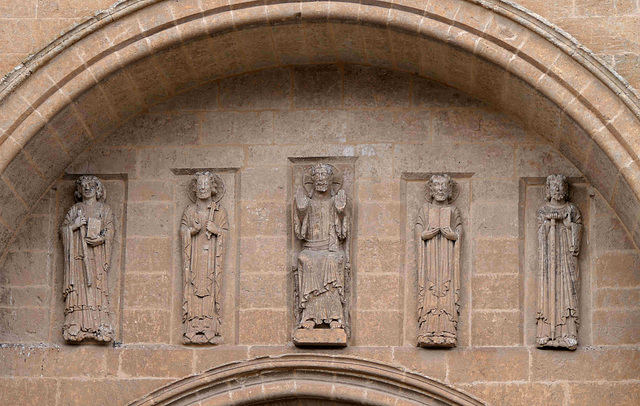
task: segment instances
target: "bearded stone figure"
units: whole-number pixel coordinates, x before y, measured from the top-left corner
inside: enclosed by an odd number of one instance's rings
[[[218,344],[222,342],[220,330],[221,319],[220,312],[220,289],[229,227],[227,212],[219,203],[225,192],[224,180],[210,172],[197,172],[189,184],[189,197],[194,202],[185,209],[181,222],[180,231],[182,246],[183,272],[183,342],[197,344]]]
[[[294,333],[294,342],[298,345],[328,345],[341,346],[346,345],[347,318],[348,314],[346,294],[348,287],[348,273],[350,269],[348,237],[349,233],[349,217],[346,194],[342,187],[342,178],[338,169],[328,164],[316,164],[304,175],[303,187],[296,191],[294,198],[294,235],[302,244],[302,249],[297,256],[297,262],[294,272],[297,313],[297,327]]]
[[[78,342],[88,339],[104,342],[113,341],[114,335],[109,305],[108,276],[113,245],[115,217],[111,209],[106,203],[106,191],[100,180],[94,176],[81,176],[76,182],[76,190],[74,196],[77,203],[70,208],[60,228],[64,250],[64,285],[63,297],[65,301],[63,336],[66,341]]]
[[[536,344],[538,348],[548,347],[575,350],[578,344],[577,336],[578,322],[578,266],[577,259],[580,249],[582,229],[581,213],[575,204],[568,202],[570,187],[566,177],[560,173],[547,176],[546,185],[546,203],[537,211],[539,278],[537,305],[537,333]]]
[[[415,228],[415,239],[417,243],[418,267],[418,284],[419,288],[418,305],[419,328],[418,335],[418,347],[454,347],[457,343],[457,330],[460,289],[460,240],[462,232],[461,218],[459,209],[451,204],[457,196],[458,192],[457,186],[447,174],[436,174],[431,177],[427,185],[427,201],[420,210]]]

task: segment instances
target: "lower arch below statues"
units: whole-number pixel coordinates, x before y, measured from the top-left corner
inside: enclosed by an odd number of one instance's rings
[[[132,406],[170,405],[175,406],[197,405],[201,406],[242,405],[349,405],[353,404],[373,406],[394,405],[427,405],[482,406],[484,403],[447,385],[397,367],[350,357],[307,354],[289,354],[275,357],[261,357],[246,361],[230,363],[174,382],[159,389],[130,404]]]

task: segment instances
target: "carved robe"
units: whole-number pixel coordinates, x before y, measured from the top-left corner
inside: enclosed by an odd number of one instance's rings
[[[221,321],[220,314],[220,286],[224,263],[224,257],[228,232],[228,219],[226,210],[215,203],[207,207],[200,207],[196,204],[189,205],[183,214],[180,231],[182,242],[184,296],[183,301],[184,342],[189,343],[216,343],[221,339],[220,328]],[[210,219],[221,230],[218,236],[208,233],[205,226]],[[200,224],[200,230],[191,235],[197,228],[196,224]]]
[[[304,248],[298,256],[298,266],[299,306],[302,312],[300,323],[312,319],[317,325],[326,324],[337,321],[344,327],[344,312],[343,308],[345,279],[345,265],[348,261],[342,245],[348,234],[348,222],[345,215],[338,213],[335,203],[335,197],[325,199],[311,198],[306,214],[295,226],[295,231],[298,238],[302,240]]]
[[[106,203],[96,202],[90,205],[80,202],[71,207],[61,227],[61,231],[64,249],[64,280],[65,318],[63,326],[63,338],[68,341],[80,341],[89,338],[99,341],[111,341],[114,335],[109,307],[108,288],[108,273],[111,260],[114,232],[114,216],[112,210]],[[94,229],[90,231],[105,237],[104,243],[93,247],[87,244],[83,237],[87,235],[89,227]],[[81,214],[87,219],[88,224],[80,227],[76,231],[72,231],[72,225]]]
[[[577,345],[578,311],[578,271],[577,256],[581,242],[582,222],[580,211],[574,204],[568,202],[558,208],[549,204],[540,207],[537,214],[538,227],[539,261],[539,281],[537,307],[537,346],[561,347],[575,349]]]
[[[445,227],[449,227],[460,236],[461,232],[461,218],[459,210],[453,205],[438,206],[427,202],[421,209],[416,225],[416,235],[418,246],[418,280],[419,286],[418,309],[419,323],[418,344],[428,346],[453,346],[457,343],[458,304],[460,289],[460,242],[447,239],[441,231],[431,238],[426,240],[421,237],[423,231],[434,229],[440,230]]]

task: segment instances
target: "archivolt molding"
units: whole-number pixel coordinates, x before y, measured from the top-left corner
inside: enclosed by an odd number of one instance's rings
[[[164,49],[175,49],[174,56],[181,52],[188,65],[185,72],[167,76],[165,97],[216,78],[211,72],[218,74],[240,73],[265,67],[248,62],[240,70],[219,72],[208,66],[210,76],[199,73],[200,63],[211,65],[209,54],[199,55],[188,47],[200,38],[244,33],[249,36],[254,29],[321,23],[353,24],[375,28],[383,42],[398,33],[416,38],[409,50],[398,51],[390,45],[392,55],[387,64],[366,56],[360,63],[391,65],[395,69],[413,71],[469,93],[523,119],[529,130],[540,133],[557,145],[563,137],[574,137],[561,133],[560,112],[574,119],[614,165],[614,173],[603,174],[596,168],[588,178],[617,211],[630,233],[640,234],[640,102],[636,93],[623,79],[598,61],[596,57],[568,35],[537,16],[512,3],[500,0],[426,0],[308,1],[185,0],[178,2],[163,0],[126,0],[79,25],[34,56],[9,75],[0,86],[0,169],[4,170],[38,132],[60,112],[98,83],[102,90],[109,87],[109,75]],[[135,87],[135,82],[129,91],[139,99],[126,106],[105,106],[105,117],[85,118],[83,124],[95,139],[102,137],[89,120],[120,121],[153,103],[156,89]],[[527,84],[513,94],[527,93],[519,100],[505,96],[516,83],[495,81],[491,76],[475,72],[483,59]],[[451,54],[430,59],[425,56],[424,38]],[[538,94],[548,100],[540,105],[527,106]],[[582,170],[582,163],[574,160],[589,160],[591,156],[572,158],[575,165]],[[474,54],[479,57],[471,62],[463,54]],[[316,60],[306,54],[307,64]]]
[[[480,406],[484,403],[449,386],[414,373],[375,362],[350,357],[292,354],[275,357],[265,357],[229,364],[171,383],[132,403],[131,406],[183,406],[195,404],[202,405],[244,405],[269,404],[279,401],[295,399],[312,399],[374,406],[399,405],[426,405],[441,404],[461,406]]]

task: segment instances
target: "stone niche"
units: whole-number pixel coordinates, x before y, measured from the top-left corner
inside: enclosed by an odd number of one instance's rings
[[[355,356],[406,368],[473,394],[492,404],[544,403],[553,398],[561,405],[597,387],[603,393],[637,393],[639,326],[640,255],[612,210],[569,161],[540,134],[528,133],[520,123],[457,90],[406,72],[349,64],[326,64],[267,69],[217,80],[154,105],[132,117],[79,156],[26,219],[3,260],[0,276],[0,327],[0,354],[9,366],[4,372],[8,399],[23,399],[25,388],[36,385],[61,404],[71,404],[90,392],[97,403],[125,404],[169,382],[233,361],[295,352]],[[345,190],[352,207],[351,251],[350,335],[347,348],[298,348],[294,346],[292,200],[300,169],[318,161],[345,168]],[[61,296],[62,248],[58,231],[62,217],[72,203],[73,182],[79,174],[94,174],[104,181],[118,223],[109,283],[116,321],[117,346],[65,345],[60,334],[64,305]],[[536,238],[535,211],[544,201],[544,179],[551,173],[564,173],[575,188],[571,201],[581,209],[584,228],[579,264],[581,276],[579,346],[575,352],[535,349]],[[429,174],[447,173],[461,186],[456,203],[462,218],[460,315],[457,347],[450,349],[417,348],[417,280],[413,229]],[[215,346],[186,346],[182,344],[182,269],[178,231],[182,214],[189,201],[185,188],[194,171],[209,170],[224,178],[227,191],[221,202],[229,214],[230,235],[222,286],[222,344]],[[575,126],[565,116],[560,125]],[[74,378],[82,377],[82,389]]]

